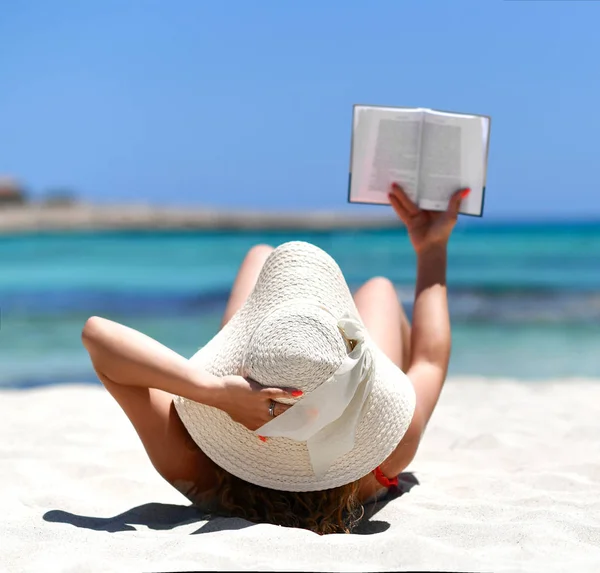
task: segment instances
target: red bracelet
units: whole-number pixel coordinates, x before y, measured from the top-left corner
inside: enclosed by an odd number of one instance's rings
[[[398,477],[390,478],[386,477],[381,470],[379,465],[373,472],[377,481],[382,485],[388,488],[394,486],[395,488],[398,484]]]

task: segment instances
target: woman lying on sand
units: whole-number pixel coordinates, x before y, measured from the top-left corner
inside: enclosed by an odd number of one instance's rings
[[[391,205],[406,226],[417,257],[417,277],[412,330],[390,281],[373,277],[352,296],[337,264],[325,252],[308,243],[290,242],[275,249],[260,245],[250,250],[237,274],[219,333],[189,361],[140,332],[102,318],[90,317],[83,330],[83,340],[98,376],[133,424],[153,465],[163,478],[194,502],[221,513],[243,517],[252,521],[307,528],[318,533],[349,532],[361,518],[363,504],[395,487],[398,475],[411,462],[439,397],[447,371],[450,352],[450,329],[446,288],[446,248],[465,190],[454,193],[446,213],[424,211],[415,206],[396,184],[390,194]]]

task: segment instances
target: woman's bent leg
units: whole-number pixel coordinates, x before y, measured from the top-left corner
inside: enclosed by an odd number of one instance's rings
[[[404,370],[408,368],[410,357],[410,346],[411,328],[393,285],[388,279],[381,277],[376,277],[366,282],[355,294],[354,298],[361,317],[371,336],[380,349],[400,368]]]
[[[376,277],[365,283],[354,295],[355,302],[361,317],[366,327],[377,346],[400,368],[406,370],[409,364],[410,356],[410,325],[399,300],[393,284],[387,279],[380,277]],[[370,500],[386,491],[371,473],[361,481],[360,497],[364,501]],[[401,470],[387,470],[385,462],[379,466],[387,477],[395,477]],[[415,441],[409,430],[405,436],[407,441]]]
[[[261,244],[251,248],[246,255],[240,267],[233,285],[223,318],[221,326],[224,326],[244,303],[253,289],[264,263],[273,250],[273,247]]]

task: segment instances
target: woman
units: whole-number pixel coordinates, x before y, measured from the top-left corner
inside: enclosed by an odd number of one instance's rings
[[[82,338],[99,378],[124,411],[137,432],[154,467],[163,478],[194,502],[254,521],[308,528],[318,533],[349,532],[362,516],[362,504],[394,488],[398,475],[411,462],[440,395],[450,355],[450,329],[446,289],[446,247],[467,189],[455,192],[445,213],[421,211],[395,183],[389,195],[393,208],[406,227],[417,256],[417,281],[411,330],[391,282],[381,278],[370,279],[352,297],[335,262],[319,248],[303,243],[289,243],[274,250],[266,246],[255,246],[245,258],[234,283],[220,332],[189,361],[148,337],[125,326],[93,316],[85,323]]]

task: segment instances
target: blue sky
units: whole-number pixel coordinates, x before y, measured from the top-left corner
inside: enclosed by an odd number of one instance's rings
[[[596,175],[600,121],[600,2],[574,1],[331,1],[87,0],[22,0],[3,4],[0,22],[2,88],[0,92],[0,172],[18,176],[36,194],[55,187],[70,187],[87,199],[100,202],[133,201],[274,209],[361,209],[345,205],[352,104],[359,103],[430,107],[488,114],[493,118],[485,218],[600,217],[600,188]]]

